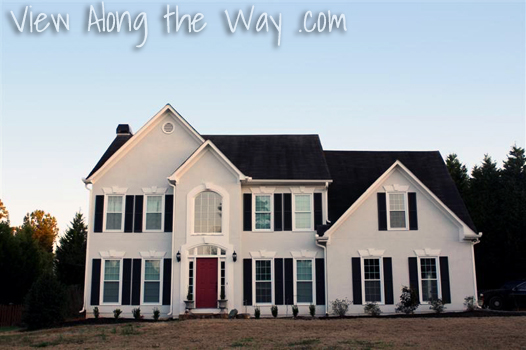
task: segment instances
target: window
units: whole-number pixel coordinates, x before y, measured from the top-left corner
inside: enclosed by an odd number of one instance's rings
[[[271,230],[272,200],[270,195],[255,195],[255,230]]]
[[[312,196],[309,194],[295,194],[294,197],[294,230],[313,230],[312,210]]]
[[[124,196],[120,195],[107,195],[106,216],[106,230],[111,231],[122,231],[123,227],[123,221],[124,217],[123,213],[124,203]]]
[[[382,303],[382,293],[381,270],[380,259],[376,258],[371,259],[363,259],[364,273],[364,292],[365,302],[373,302]]]
[[[214,192],[208,191],[199,193],[195,199],[195,210],[194,233],[222,233],[222,199],[220,195]]]
[[[421,281],[422,297],[422,302],[427,302],[431,299],[435,299],[439,298],[438,287],[437,258],[420,258],[420,273]]]
[[[159,303],[160,299],[160,286],[161,264],[161,260],[145,260],[144,269],[144,303]]]
[[[388,204],[389,216],[388,220],[389,224],[389,229],[407,229],[407,222],[406,197],[406,193],[388,193]]]
[[[256,304],[261,304],[265,303],[272,304],[272,260],[256,260],[255,263],[256,289],[255,287],[256,299],[255,297]]]
[[[189,293],[191,292],[193,295],[194,275],[194,263],[195,262],[191,261],[189,263],[189,290],[186,292]]]
[[[226,263],[224,260],[220,262],[220,287],[221,285],[220,294],[220,298],[223,294],[226,297],[226,273]]]
[[[112,303],[119,304],[120,286],[120,260],[104,260],[104,272],[103,295],[103,303]]]
[[[163,196],[158,195],[152,196],[148,195],[146,198],[145,224],[145,231],[160,231],[162,228],[162,217],[163,213],[162,210],[163,200]]]
[[[297,272],[296,291],[297,299],[297,303],[306,303],[311,304],[313,301],[313,289],[312,266],[312,260],[297,260],[296,264]]]

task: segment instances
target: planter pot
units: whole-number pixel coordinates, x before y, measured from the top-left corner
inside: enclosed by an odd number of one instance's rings
[[[225,309],[227,308],[227,304],[228,300],[226,299],[220,300],[222,299],[218,300],[218,307],[221,309]]]
[[[185,303],[185,308],[189,310],[194,308],[194,301],[192,300],[186,300],[184,301]]]
[[[250,314],[248,313],[242,313],[244,314],[240,314],[241,318],[246,319],[250,319]]]

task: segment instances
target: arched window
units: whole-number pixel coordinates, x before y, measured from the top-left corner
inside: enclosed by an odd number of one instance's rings
[[[205,191],[198,194],[195,199],[195,210],[194,233],[222,233],[222,197],[215,192],[209,191]]]

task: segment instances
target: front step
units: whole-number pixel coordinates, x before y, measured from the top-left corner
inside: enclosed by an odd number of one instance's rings
[[[181,314],[179,316],[179,320],[201,319],[228,319],[228,313],[195,313],[187,312],[189,313]]]

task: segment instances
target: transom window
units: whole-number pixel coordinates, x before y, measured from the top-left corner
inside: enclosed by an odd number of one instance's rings
[[[120,281],[120,260],[104,260],[104,272],[103,295],[103,303],[119,303]]]
[[[145,260],[144,269],[144,303],[159,303],[160,299],[160,286],[161,264],[161,260]]]
[[[382,295],[381,291],[382,286],[381,277],[381,270],[380,259],[376,258],[371,259],[363,259],[364,271],[364,290],[365,302],[375,302],[382,303]]]
[[[433,299],[439,298],[438,287],[437,258],[420,258],[420,270],[422,297],[422,302],[427,302]]]
[[[272,265],[271,260],[256,260],[255,263],[256,289],[255,287],[256,297],[256,303],[272,303]]]
[[[222,233],[222,197],[217,193],[210,191],[205,191],[200,193],[199,193],[195,199],[195,210],[194,233]]]
[[[123,213],[124,205],[124,196],[120,195],[107,195],[106,216],[106,230],[120,231],[124,228],[122,226],[124,217]]]
[[[255,230],[271,230],[272,201],[270,195],[255,195]]]
[[[222,256],[226,255],[226,250],[216,246],[212,245],[202,245],[197,247],[191,248],[188,252],[190,256],[215,256],[219,255]]]
[[[296,287],[297,303],[307,303],[311,304],[313,301],[313,281],[312,264],[312,260],[297,260],[296,263],[297,274],[296,277]]]
[[[407,222],[406,218],[407,214],[406,203],[406,193],[388,193],[388,199],[389,221],[389,229],[407,229]]]
[[[145,230],[159,231],[162,227],[162,208],[163,196],[158,195],[152,196],[148,195],[146,198],[146,207]]]
[[[313,224],[312,215],[312,196],[309,194],[294,194],[294,230],[312,230],[312,222]]]

